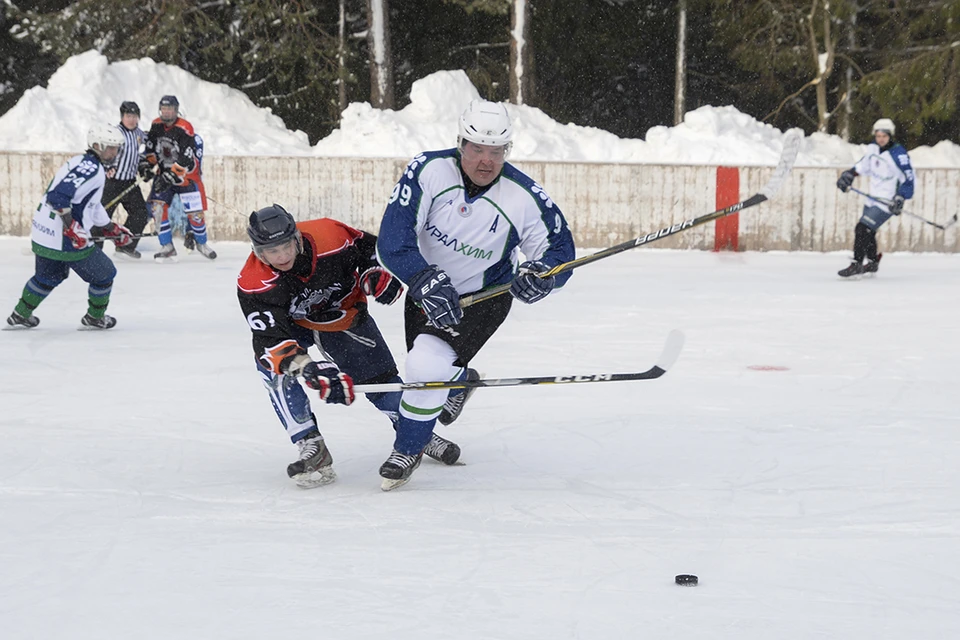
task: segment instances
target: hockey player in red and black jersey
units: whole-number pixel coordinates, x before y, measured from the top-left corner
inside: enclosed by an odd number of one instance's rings
[[[179,115],[179,102],[176,96],[168,95],[161,98],[159,105],[159,117],[153,121],[145,142],[145,161],[140,168],[141,176],[146,180],[154,176],[152,188],[148,198],[148,207],[157,227],[161,250],[153,257],[159,262],[176,262],[176,250],[173,244],[169,210],[175,196],[179,196],[190,225],[189,244],[205,257],[212,260],[216,258],[216,252],[207,245],[207,235],[205,221],[206,200],[205,191],[200,176],[201,151],[197,144],[197,138],[192,125]]]
[[[299,446],[299,459],[288,466],[287,473],[300,486],[308,488],[335,481],[332,459],[299,377],[327,403],[350,405],[354,400],[353,384],[401,383],[394,359],[367,307],[367,295],[382,304],[393,304],[403,293],[403,284],[378,264],[375,254],[376,237],[327,218],[297,223],[284,208],[276,204],[251,213],[247,231],[254,247],[238,278],[238,295],[241,309],[250,327],[257,367],[275,410],[291,441]],[[461,455],[458,445],[435,435],[424,453],[441,462],[453,465]],[[366,394],[368,399],[396,425],[401,392]],[[319,346],[322,358],[316,361],[307,353],[310,346]]]

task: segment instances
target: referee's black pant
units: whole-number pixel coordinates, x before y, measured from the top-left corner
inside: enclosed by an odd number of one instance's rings
[[[107,213],[112,216],[118,205],[122,204],[127,214],[125,225],[135,236],[142,233],[149,219],[147,208],[140,188],[133,188],[116,203],[107,209]],[[113,200],[126,189],[135,183],[135,179],[124,180],[106,179],[101,202],[105,205]],[[135,249],[140,239],[134,239],[130,247]]]

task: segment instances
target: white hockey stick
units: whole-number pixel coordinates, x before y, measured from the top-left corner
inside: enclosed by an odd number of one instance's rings
[[[803,136],[802,129],[791,129],[784,138],[781,156],[772,176],[759,192],[742,201],[711,213],[687,220],[600,251],[559,265],[537,275],[544,277],[556,275],[628,250],[636,248],[714,220],[739,212],[743,209],[757,205],[771,198],[780,188],[793,168]],[[507,283],[464,296],[460,300],[460,307],[464,308],[509,291],[511,284]]]

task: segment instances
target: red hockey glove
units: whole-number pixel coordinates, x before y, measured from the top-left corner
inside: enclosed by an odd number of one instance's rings
[[[80,250],[86,248],[90,243],[90,239],[85,234],[85,232],[78,222],[69,218],[64,218],[64,226],[63,235],[69,239],[74,249]],[[70,220],[69,224],[66,224],[67,220]]]
[[[380,304],[391,305],[399,299],[403,293],[403,284],[382,267],[372,267],[361,274],[360,280],[361,288],[366,295],[371,296]]]
[[[319,391],[320,398],[327,403],[350,405],[355,400],[354,384],[352,379],[348,374],[341,372],[334,363],[326,361],[310,362],[303,368],[302,373],[305,383],[312,389]]]
[[[103,228],[105,238],[113,241],[116,247],[123,247],[132,243],[133,239],[133,234],[129,229],[122,225],[112,222]]]

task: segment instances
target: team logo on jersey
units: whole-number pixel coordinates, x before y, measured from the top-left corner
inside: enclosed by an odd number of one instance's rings
[[[469,217],[472,213],[472,206],[468,203],[464,202],[457,207],[457,211],[460,216],[465,218]]]
[[[335,283],[331,286],[323,289],[306,289],[295,296],[291,301],[289,307],[290,316],[294,319],[312,319],[312,316],[316,316],[317,312],[313,307],[321,307],[321,311],[323,311],[335,294],[341,290],[340,283]],[[341,312],[339,311],[338,304],[330,305],[335,313],[330,316],[332,317]],[[316,320],[325,322],[327,320]]]

